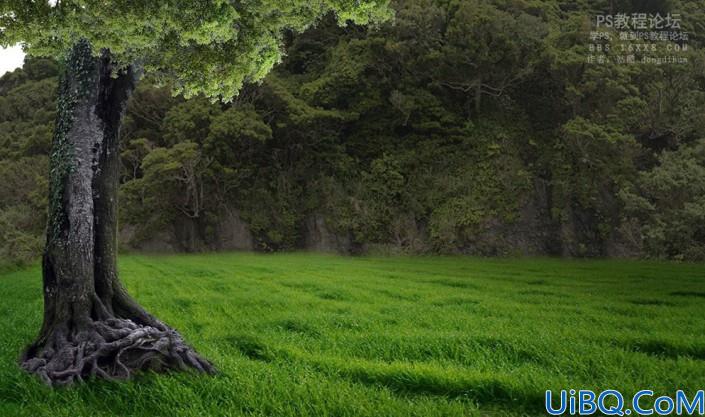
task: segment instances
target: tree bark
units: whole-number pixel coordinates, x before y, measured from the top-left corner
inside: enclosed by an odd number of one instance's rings
[[[21,358],[21,366],[50,385],[63,385],[95,376],[110,379],[126,379],[139,370],[193,369],[213,373],[214,367],[186,344],[178,333],[145,311],[126,291],[119,281],[117,271],[117,198],[119,175],[119,127],[129,98],[136,84],[138,75],[133,67],[122,69],[113,67],[109,52],[104,51],[99,59],[94,57],[89,42],[81,41],[74,46],[67,59],[60,87],[51,159],[49,216],[46,247],[43,258],[44,322],[37,340],[26,349]]]

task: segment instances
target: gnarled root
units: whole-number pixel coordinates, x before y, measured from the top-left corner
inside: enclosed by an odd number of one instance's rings
[[[95,321],[80,330],[68,331],[66,326],[55,328],[41,346],[30,348],[21,360],[21,367],[31,373],[37,374],[46,384],[54,386],[66,385],[92,377],[98,377],[110,380],[129,379],[136,371],[145,370],[161,371],[194,369],[198,371],[212,374],[216,369],[186,344],[178,332],[165,326],[161,329],[137,324],[131,320],[112,318],[101,321]]]

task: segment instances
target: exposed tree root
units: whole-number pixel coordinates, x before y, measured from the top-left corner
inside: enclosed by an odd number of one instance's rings
[[[115,380],[128,379],[136,372],[142,370],[151,370],[158,371],[194,369],[206,373],[215,373],[214,367],[186,344],[178,332],[165,326],[161,329],[137,324],[131,320],[113,318],[102,321],[94,321],[80,329],[69,331],[67,326],[60,326],[54,329],[40,346],[30,347],[21,360],[21,367],[31,373],[37,374],[46,384],[53,386],[67,385],[93,377]]]

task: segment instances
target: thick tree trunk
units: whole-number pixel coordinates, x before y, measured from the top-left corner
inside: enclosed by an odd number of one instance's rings
[[[76,44],[68,57],[59,92],[58,109],[51,160],[50,198],[46,248],[43,259],[44,303],[44,322],[38,338],[22,355],[21,364],[24,369],[40,376],[49,385],[62,385],[93,376],[110,379],[128,378],[136,371],[147,369],[159,370],[192,368],[205,372],[213,372],[215,368],[186,345],[178,333],[149,314],[128,295],[118,278],[116,265],[117,247],[117,196],[119,173],[119,126],[129,97],[135,85],[137,77],[133,68],[118,70],[112,66],[108,52],[100,58],[93,57],[89,42],[82,41]]]

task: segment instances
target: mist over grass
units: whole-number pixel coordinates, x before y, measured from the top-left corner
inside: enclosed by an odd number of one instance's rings
[[[38,267],[0,274],[0,416],[418,416],[543,415],[543,396],[545,389],[617,389],[628,395],[640,389],[652,389],[658,394],[672,394],[679,388],[691,394],[702,387],[705,364],[705,268],[702,264],[534,259],[485,259],[453,257],[373,257],[349,258],[303,253],[274,255],[220,254],[182,256],[124,256],[121,261],[121,273],[130,293],[152,312],[181,331],[200,353],[214,361],[221,373],[214,378],[191,374],[145,375],[130,383],[99,382],[52,391],[24,372],[15,364],[20,351],[36,334],[41,324],[41,281]]]

